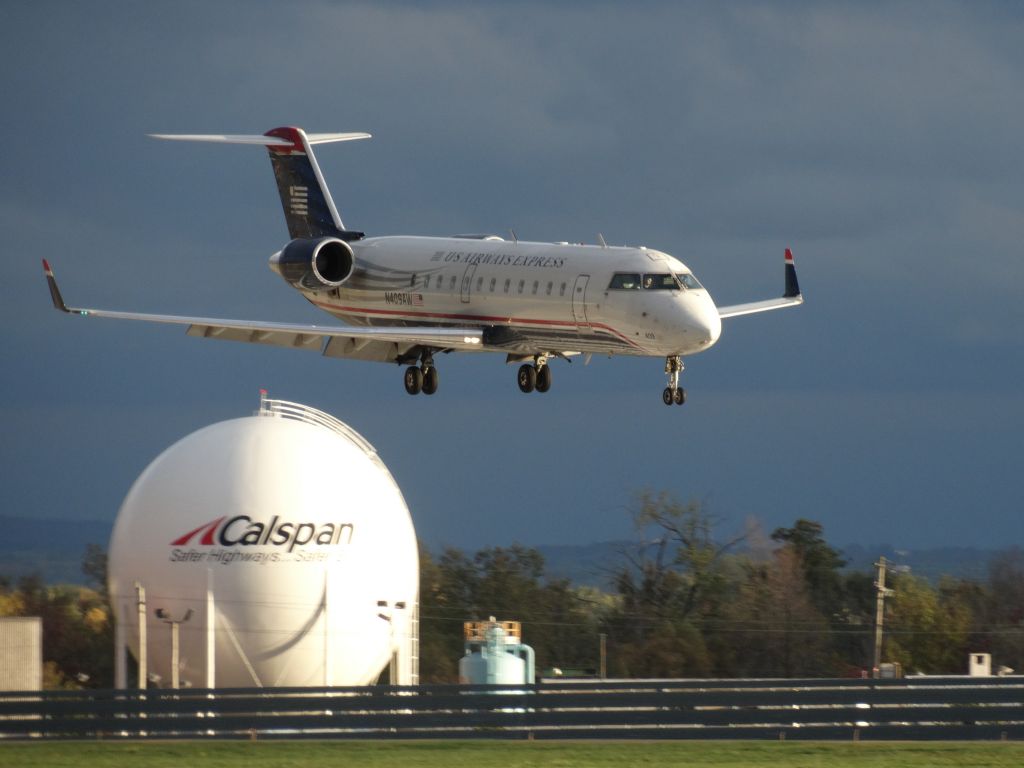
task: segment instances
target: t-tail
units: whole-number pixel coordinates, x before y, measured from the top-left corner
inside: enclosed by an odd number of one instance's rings
[[[155,138],[174,140],[256,145],[267,147],[274,172],[290,237],[294,240],[330,236],[348,241],[359,240],[364,233],[346,229],[342,221],[312,150],[311,145],[370,138],[368,133],[335,133],[307,134],[299,127],[281,127],[273,129],[262,135],[220,135],[150,134]]]

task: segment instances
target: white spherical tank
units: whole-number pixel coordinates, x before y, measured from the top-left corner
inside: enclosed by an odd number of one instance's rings
[[[167,686],[172,679],[172,641],[177,621],[180,684],[202,687],[363,685],[373,683],[395,653],[398,659],[398,682],[416,683],[418,555],[413,525],[401,492],[372,447],[356,433],[328,415],[296,404],[264,400],[257,416],[221,422],[195,432],[164,451],[134,483],[119,512],[109,550],[109,585],[122,639],[139,659],[139,585],[145,599],[147,667]]]

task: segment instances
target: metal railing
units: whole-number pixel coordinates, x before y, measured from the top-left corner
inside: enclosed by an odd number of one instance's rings
[[[447,686],[117,691],[63,691],[0,693],[0,739],[187,739],[366,738],[642,739],[1003,740],[1024,738],[1024,677],[996,678],[916,678],[901,680],[723,680],[547,682],[530,686]]]
[[[376,449],[358,433],[350,427],[329,414],[311,407],[298,403],[268,398],[265,391],[260,392],[260,406],[256,414],[257,416],[276,417],[289,419],[316,426],[324,427],[350,440],[373,458],[377,458]]]

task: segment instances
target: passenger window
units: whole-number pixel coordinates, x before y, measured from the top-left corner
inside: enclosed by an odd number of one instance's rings
[[[525,280],[520,280],[518,284],[518,293],[521,294],[523,293],[525,284]]]
[[[478,292],[481,290],[483,282],[483,277],[479,277],[477,283],[476,289]]]
[[[454,290],[456,283],[456,276],[452,275],[450,279],[449,288],[450,290]]]
[[[546,289],[546,295],[550,296],[552,292],[553,284],[550,280],[547,284]]]
[[[564,297],[567,285],[565,282],[561,282],[560,290],[559,295]]]
[[[609,289],[614,290],[635,290],[640,288],[640,275],[637,273],[616,273],[613,277],[609,285]]]
[[[492,277],[489,284],[489,290],[493,293],[495,289],[496,283],[496,278]]]
[[[511,281],[510,279],[506,279],[504,283],[504,293],[509,293]]]
[[[424,282],[424,289],[429,289],[431,276],[429,275],[425,277]]]
[[[410,287],[414,287],[416,283],[416,278],[417,276],[414,272],[411,276],[410,281]]]
[[[536,296],[538,289],[539,285],[539,281],[534,280],[532,288],[532,294]]]

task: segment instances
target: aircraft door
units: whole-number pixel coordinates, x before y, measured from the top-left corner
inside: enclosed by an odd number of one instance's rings
[[[478,265],[474,263],[467,266],[462,279],[461,288],[461,303],[470,303],[472,281]]]
[[[578,327],[589,327],[589,323],[586,312],[586,290],[589,279],[589,275],[579,275],[576,279],[573,290],[572,301],[572,309],[574,320]]]

